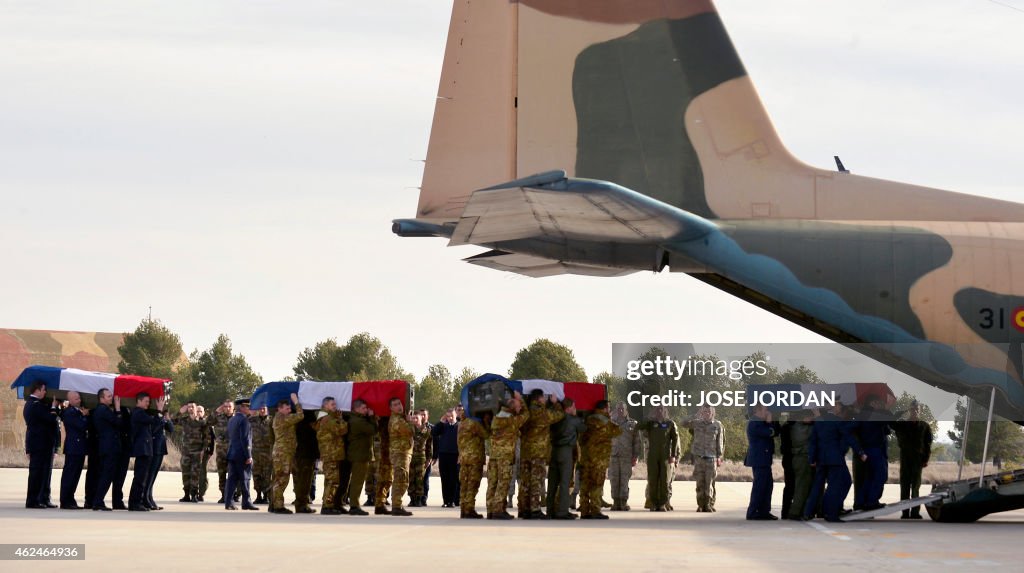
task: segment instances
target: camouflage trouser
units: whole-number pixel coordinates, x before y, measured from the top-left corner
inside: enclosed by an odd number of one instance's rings
[[[367,475],[365,482],[365,494],[368,499],[373,499],[376,491],[376,475],[378,471],[379,463],[379,458],[375,458],[375,460],[368,462]]]
[[[330,461],[322,460],[322,469],[324,477],[324,492],[322,500],[322,507],[340,509],[341,504],[337,494],[340,486],[340,470],[341,460],[335,461]]]
[[[695,457],[694,462],[694,479],[696,483],[696,496],[697,504],[699,509],[710,509],[714,508],[716,497],[716,488],[715,481],[717,474],[717,465],[715,459],[709,459],[701,457]]]
[[[580,501],[580,510],[581,516],[600,514],[604,483],[608,465],[605,461],[600,462],[588,461],[586,465],[582,467],[581,472]]]
[[[482,478],[483,462],[469,462],[462,460],[459,466],[460,498],[460,507],[463,513],[468,513],[474,511],[476,498],[479,490]]]
[[[217,473],[218,473],[218,482],[219,490],[223,495],[225,486],[228,467],[227,454],[228,444],[217,444],[215,453]]]
[[[398,509],[403,507],[403,499],[409,487],[411,455],[400,453],[392,453],[390,456],[390,464],[392,468],[392,490],[391,494],[392,504],[392,509]]]
[[[201,462],[203,457],[201,452],[182,452],[180,464],[181,466],[183,487],[187,490],[190,491],[199,489],[201,480],[200,473],[202,469]]]
[[[518,508],[520,512],[524,511],[528,512],[539,511],[544,507],[544,484],[547,473],[547,458],[521,459],[519,471],[519,485]]]
[[[629,481],[633,473],[632,459],[628,457],[614,457],[610,459],[609,471],[609,475],[611,483],[611,495],[614,500],[618,500],[627,501],[629,496]]]
[[[253,475],[254,487],[258,493],[268,494],[270,492],[272,475],[273,461],[270,452],[259,452],[254,454],[253,459]]]
[[[273,492],[270,507],[276,509],[284,508],[284,493],[288,485],[291,473],[291,469],[294,453],[293,451],[274,451],[272,460],[273,462]]]
[[[503,459],[491,457],[488,464],[487,512],[493,514],[500,514],[505,512],[507,495],[513,472],[514,459]]]
[[[411,499],[417,501],[424,496],[424,484],[426,468],[426,458],[421,456],[414,456],[410,464],[409,475],[409,481],[408,492]]]
[[[378,508],[383,508],[392,486],[393,473],[391,459],[380,459],[377,464],[377,470],[375,474],[375,490],[374,494],[375,506]]]
[[[211,456],[204,450],[201,458],[199,472],[199,484],[198,488],[200,496],[205,496],[208,489],[209,482],[208,477],[208,463]]]

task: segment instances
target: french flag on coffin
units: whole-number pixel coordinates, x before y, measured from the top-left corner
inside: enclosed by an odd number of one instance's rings
[[[265,406],[273,410],[280,400],[288,400],[292,393],[297,394],[301,407],[305,410],[319,410],[324,398],[329,396],[335,399],[339,410],[351,411],[352,403],[358,399],[364,400],[376,415],[386,415],[389,411],[388,404],[393,396],[400,398],[407,412],[410,406],[411,392],[409,383],[401,380],[350,382],[286,381],[265,383],[256,390],[251,398],[250,407],[256,409]]]
[[[111,390],[116,397],[122,398],[122,406],[133,406],[136,395],[142,392],[148,393],[154,401],[165,394],[169,380],[131,375],[124,375],[86,371],[72,368],[62,368],[36,365],[26,368],[12,384],[11,388],[17,390],[19,398],[24,398],[25,389],[37,381],[46,384],[48,398],[66,399],[68,391],[77,391],[82,395],[84,407],[92,407],[97,403],[96,396],[100,389],[106,388]]]

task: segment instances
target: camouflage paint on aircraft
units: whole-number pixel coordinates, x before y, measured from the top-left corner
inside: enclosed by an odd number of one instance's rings
[[[781,142],[710,0],[513,0],[497,2],[455,1],[416,219],[394,221],[399,235],[447,237],[450,245],[475,244],[492,250],[468,259],[472,264],[534,276],[568,273],[613,276],[644,270],[684,272],[839,342],[869,342],[871,355],[939,387],[979,396],[989,387],[999,387],[1004,413],[1024,421],[1024,389],[1021,360],[1011,349],[1019,330],[980,328],[979,315],[989,309],[1009,313],[1024,304],[1024,205],[810,167],[792,156]]]
[[[105,333],[0,329],[0,383],[4,384],[0,390],[0,447],[10,447],[21,444],[24,436],[24,423],[20,413],[23,403],[17,400],[15,391],[10,389],[10,385],[23,369],[31,365],[42,365],[105,372],[115,372],[121,359],[117,349],[123,342],[123,333]]]

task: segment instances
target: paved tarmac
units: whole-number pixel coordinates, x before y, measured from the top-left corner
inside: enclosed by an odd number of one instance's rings
[[[856,523],[796,522],[745,522],[750,483],[720,483],[716,514],[695,513],[693,482],[674,482],[673,513],[643,512],[644,482],[632,482],[629,512],[609,512],[610,521],[517,521],[460,520],[458,509],[440,509],[440,481],[432,478],[430,507],[413,509],[414,517],[371,516],[273,515],[266,512],[226,511],[215,503],[181,504],[180,473],[161,472],[155,491],[164,511],[146,513],[23,509],[26,469],[0,469],[0,527],[5,543],[85,543],[85,561],[0,562],[0,571],[135,571],[147,566],[161,572],[194,571],[290,571],[356,567],[360,571],[432,570],[531,571],[662,571],[692,567],[700,571],[963,571],[1024,571],[1024,510],[991,515],[975,524],[940,524],[929,521],[901,521],[897,516]],[[884,501],[898,500],[898,486],[886,486]],[[774,509],[777,514],[783,484],[776,483]],[[211,474],[210,500],[216,500],[216,474]],[[58,485],[61,471],[55,470],[52,480]],[[478,511],[483,512],[483,493],[478,498]]]

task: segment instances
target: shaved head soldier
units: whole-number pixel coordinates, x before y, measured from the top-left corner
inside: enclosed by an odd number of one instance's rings
[[[321,514],[326,515],[337,515],[348,513],[341,505],[341,500],[344,496],[339,492],[341,463],[345,458],[346,452],[344,439],[348,431],[348,424],[344,421],[333,397],[325,397],[322,401],[321,410],[316,426],[317,437],[324,478],[324,493]]]
[[[273,497],[268,509],[271,513],[286,514],[293,513],[284,506],[284,492],[288,484],[297,444],[295,433],[295,428],[303,419],[303,412],[297,394],[291,393],[291,400],[280,400],[277,405],[277,413],[274,418],[273,425],[275,437],[273,452]],[[295,411],[292,412],[291,403],[295,403]]]

